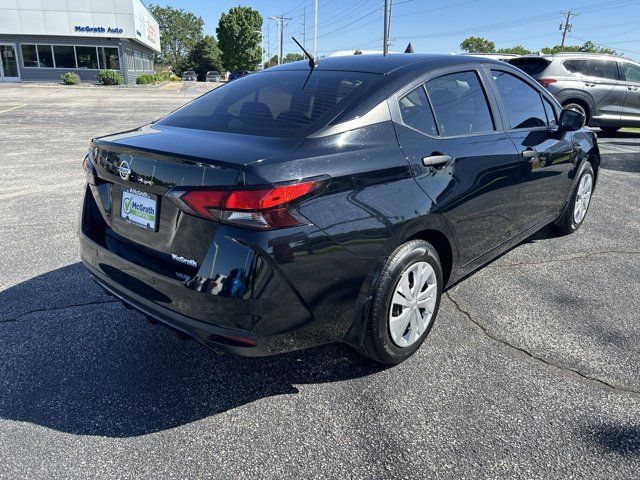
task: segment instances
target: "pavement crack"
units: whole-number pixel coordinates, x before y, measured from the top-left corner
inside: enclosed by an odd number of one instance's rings
[[[42,313],[46,312],[59,311],[93,305],[99,305],[121,303],[117,300],[104,300],[100,301],[95,301],[68,305],[60,307],[45,308],[30,310],[22,313],[14,317],[11,317],[6,319],[0,320],[0,324],[11,323],[16,323],[21,319],[27,316],[37,313]]]
[[[578,255],[554,258],[546,260],[531,262],[523,262],[499,264],[490,265],[485,268],[493,268],[495,269],[502,268],[548,264],[553,263],[570,261],[583,259],[595,256],[618,255],[640,255],[640,251],[630,250],[609,250],[611,251],[595,252],[591,252]]]
[[[511,349],[515,350],[536,361],[545,365],[576,376],[583,380],[611,390],[635,394],[640,394],[640,391],[623,385],[613,384],[595,377],[590,376],[579,371],[566,366],[538,356],[523,348],[512,344],[507,341],[500,338],[491,333],[488,329],[472,316],[470,312],[461,307],[459,303],[451,295],[449,291],[443,294],[450,300],[458,312],[468,319],[472,323],[487,337],[496,342]]]

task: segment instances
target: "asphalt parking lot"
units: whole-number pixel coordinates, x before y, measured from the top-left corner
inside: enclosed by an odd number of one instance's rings
[[[100,292],[79,263],[76,229],[83,183],[80,164],[91,137],[139,126],[174,109],[208,88],[202,85],[176,86],[169,90],[48,87],[25,85],[0,85],[0,391],[0,478],[315,478],[638,478],[640,463],[640,134],[620,134],[603,140],[604,164],[586,223],[576,235],[557,238],[546,229],[448,291],[429,340],[413,358],[393,369],[371,367],[348,348],[336,344],[261,360],[218,356],[147,322]]]

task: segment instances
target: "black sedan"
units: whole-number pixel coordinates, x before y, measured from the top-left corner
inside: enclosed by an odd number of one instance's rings
[[[251,72],[250,71],[246,71],[242,70],[244,71],[234,71],[229,73],[228,80],[230,82],[234,80],[238,79],[251,74]]]
[[[317,66],[302,61],[268,69],[212,91],[157,122],[132,131],[95,139],[83,164],[88,178],[80,232],[82,258],[97,284],[150,319],[187,334],[212,349],[244,355],[268,355],[335,341],[346,342],[375,361],[396,365],[418,350],[435,322],[442,291],[550,223],[561,233],[572,233],[584,223],[601,161],[594,133],[581,128],[581,114],[565,110],[529,76],[506,63],[472,57],[401,54],[388,56],[356,56],[322,59]]]

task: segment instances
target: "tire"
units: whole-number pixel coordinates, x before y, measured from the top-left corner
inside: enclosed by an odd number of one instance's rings
[[[581,168],[578,176],[578,180],[572,188],[570,199],[563,214],[555,223],[556,229],[563,234],[571,234],[578,230],[584,222],[590,203],[595,177],[592,166],[587,160]],[[582,202],[583,211],[578,215],[578,207],[577,202]],[[588,193],[586,190],[586,184],[588,184]],[[584,178],[588,176],[590,180]]]
[[[579,112],[583,114],[585,120],[582,126],[583,127],[588,124],[590,119],[589,116],[588,111],[580,104],[569,101],[569,102],[563,105],[565,109],[578,111]]]
[[[622,127],[599,127],[604,133],[612,135],[613,134],[617,133],[620,129]]]
[[[412,240],[400,246],[387,258],[374,293],[369,319],[366,325],[363,344],[359,349],[361,354],[379,363],[390,366],[398,364],[410,357],[422,344],[431,330],[439,308],[443,284],[442,268],[437,252],[431,244],[422,240]],[[407,321],[406,329],[401,325]],[[418,283],[423,284],[418,291]],[[404,295],[397,290],[408,293]],[[399,300],[405,305],[400,305]]]

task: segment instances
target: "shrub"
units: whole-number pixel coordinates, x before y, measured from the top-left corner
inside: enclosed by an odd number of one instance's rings
[[[63,74],[62,73],[61,78],[62,80],[65,85],[74,85],[79,84],[81,80],[79,76],[79,75],[74,72],[67,72]]]
[[[100,70],[96,77],[99,82],[103,85],[119,85],[124,83],[124,79],[117,71],[113,70]]]
[[[173,82],[177,82],[181,81],[181,77],[173,74],[169,77],[169,81]]]
[[[156,83],[159,81],[158,76],[154,74],[144,74],[139,76],[136,80],[136,84],[144,85]]]

